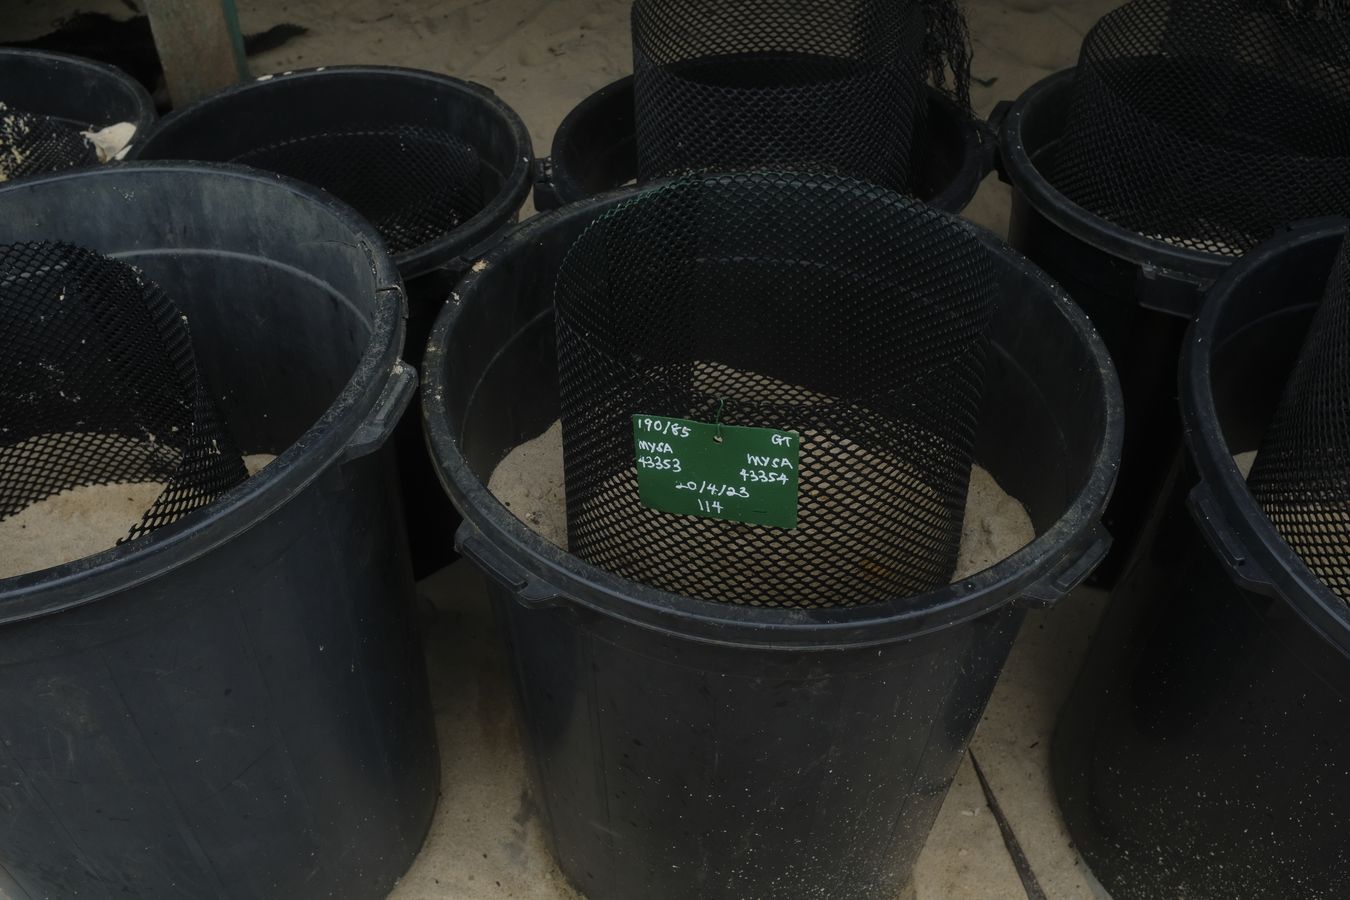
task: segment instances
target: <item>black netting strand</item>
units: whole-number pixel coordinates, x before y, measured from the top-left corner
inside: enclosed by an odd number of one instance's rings
[[[1350,242],[1341,251],[1333,269],[1322,304],[1314,318],[1275,415],[1265,433],[1249,481],[1250,490],[1283,538],[1308,566],[1339,598],[1350,603]]]
[[[99,160],[95,146],[76,129],[53,118],[12,108],[0,101],[0,182],[27,176],[98,164]]]
[[[378,229],[391,253],[400,254],[441,238],[481,211],[490,195],[485,189],[486,172],[474,147],[443,130],[409,125],[374,129],[354,128],[308,135],[256,148],[230,160],[292,177],[324,189],[351,205]]]
[[[1136,0],[1102,18],[1084,40],[1063,135],[1047,171],[1058,189],[1079,206],[1146,237],[1211,254],[1240,256],[1283,224],[1303,218],[1350,213],[1350,15],[1343,4],[1273,0]]]
[[[638,0],[632,14],[636,132],[640,180],[700,171],[771,167],[826,171],[861,178],[901,190],[909,189],[912,146],[923,125],[925,80],[932,76],[944,85],[950,70],[954,91],[968,109],[969,53],[964,16],[954,0]]]
[[[226,432],[198,372],[187,320],[161,290],[131,266],[89,250],[62,243],[41,242],[0,246],[0,518],[7,518],[30,505],[74,488],[98,484],[161,483],[166,487],[126,540],[154,531],[207,504],[248,476],[240,456]]]
[[[659,588],[708,600],[777,607],[821,607],[865,604],[908,596],[948,582],[956,561],[984,378],[988,324],[999,294],[989,252],[966,224],[882,188],[834,177],[760,173],[686,178],[636,196],[595,221],[570,250],[557,278],[556,304],[569,539],[572,552],[601,568]],[[800,438],[798,527],[790,530],[653,511],[639,503],[630,417],[638,413],[796,431]]]
[[[968,24],[963,4],[958,0],[922,0],[925,22],[925,41],[924,58],[929,83],[951,96],[964,111],[971,111],[970,84],[970,70],[973,54]]]

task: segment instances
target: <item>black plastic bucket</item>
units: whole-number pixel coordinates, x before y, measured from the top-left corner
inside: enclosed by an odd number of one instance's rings
[[[998,134],[998,165],[1000,176],[1014,187],[1008,240],[1061,284],[1090,317],[1104,339],[1119,372],[1129,420],[1118,488],[1106,515],[1106,524],[1117,540],[1112,552],[1093,579],[1113,583],[1152,507],[1158,502],[1167,467],[1181,440],[1176,408],[1175,371],[1184,332],[1206,290],[1230,265],[1234,258],[1191,250],[1144,237],[1079,207],[1058,191],[1049,179],[1070,104],[1075,70],[1069,69],[1037,82],[1014,103],[1001,103],[990,118]]]
[[[550,157],[540,161],[534,197],[536,208],[547,211],[635,181],[638,169],[635,130],[633,76],[628,76],[604,87],[584,100],[565,117],[554,136]],[[919,198],[953,214],[964,209],[993,165],[993,143],[979,124],[936,89],[926,88],[927,118],[914,162],[913,178]]]
[[[404,306],[398,275],[368,224],[306,186],[234,167],[175,164],[125,164],[0,186],[0,243],[56,238],[102,251],[141,268],[166,291],[191,322],[197,362],[237,443],[248,452],[278,453],[278,459],[209,507],[147,537],[72,563],[0,581],[0,893],[17,898],[382,898],[411,863],[429,826],[438,791],[438,760],[423,659],[412,618],[414,594],[388,437],[414,390],[414,372],[401,360]]]
[[[49,117],[78,130],[97,129],[127,121],[136,127],[132,148],[140,142],[157,117],[153,100],[139,83],[116,68],[78,56],[42,51],[0,48],[0,102],[16,109]]]
[[[409,305],[405,359],[417,367],[433,321],[461,274],[514,223],[530,191],[533,153],[527,130],[517,114],[485,87],[439,74],[412,69],[354,66],[314,69],[263,78],[222,91],[162,120],[135,152],[140,159],[181,159],[235,162],[266,148],[350,129],[423,128],[447,135],[472,147],[478,156],[483,206],[472,216],[433,240],[392,253],[406,285]],[[415,571],[421,578],[453,559],[451,535],[456,515],[440,489],[427,458],[419,420],[411,415],[395,434]],[[397,170],[370,166],[368,186],[377,187],[381,179],[397,178]],[[340,138],[334,138],[325,150],[330,154]],[[369,214],[358,201],[353,203],[359,213]]]
[[[1056,787],[1075,845],[1116,900],[1177,897],[1235,900],[1344,897],[1350,872],[1350,852],[1343,837],[1350,824],[1350,773],[1344,757],[1350,737],[1350,611],[1290,550],[1248,491],[1232,455],[1257,448],[1296,358],[1347,230],[1345,222],[1296,229],[1251,251],[1216,285],[1188,337],[1181,367],[1181,405],[1188,450],[1173,467],[1166,504],[1159,508],[1122,579],[1058,726],[1052,756]]]
[[[525,223],[464,280],[435,327],[427,352],[423,405],[429,440],[447,488],[464,515],[458,546],[490,576],[491,595],[511,648],[524,725],[553,846],[564,873],[592,900],[756,900],[786,897],[874,899],[893,896],[906,882],[1028,607],[1052,604],[1075,586],[1101,557],[1108,543],[1097,521],[1111,489],[1122,433],[1120,397],[1109,359],[1086,319],[1045,276],[988,235],[1006,291],[994,338],[977,460],[1026,505],[1040,537],[1009,559],[958,584],[919,597],[849,609],[790,610],[712,603],[652,589],[589,566],[534,534],[490,494],[484,484],[507,451],[543,431],[560,415],[552,287],[563,256],[587,223],[631,194],[620,192],[576,203]]]

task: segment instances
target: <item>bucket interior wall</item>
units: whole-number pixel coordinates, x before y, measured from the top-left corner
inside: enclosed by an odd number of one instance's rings
[[[1161,895],[1223,900],[1234,897],[1332,897],[1341,895],[1350,856],[1341,838],[1350,823],[1350,785],[1341,750],[1350,739],[1350,661],[1307,625],[1286,601],[1242,591],[1196,526],[1186,498],[1197,477],[1188,459],[1178,458],[1171,472],[1165,504],[1156,512],[1113,598],[1057,727],[1052,753],[1056,789],[1074,840],[1098,877],[1118,900],[1150,900]],[[1212,380],[1219,427],[1233,454],[1256,449],[1277,405],[1322,293],[1339,241],[1306,243],[1286,251],[1279,264],[1249,271],[1242,291],[1229,297],[1225,319],[1213,335]]]
[[[211,99],[165,119],[139,153],[143,159],[184,159],[227,162],[267,145],[351,129],[353,121],[368,129],[422,126],[458,136],[473,145],[479,156],[482,196],[493,198],[502,188],[517,162],[516,137],[490,106],[449,91],[438,80],[340,71],[279,76],[275,80]]]
[[[267,191],[231,181],[199,180],[191,203],[182,203],[172,193],[149,186],[135,209],[158,226],[127,223],[127,200],[114,190],[73,180],[45,185],[43,202],[79,211],[57,223],[38,223],[15,207],[23,200],[7,197],[0,220],[0,243],[20,242],[38,234],[98,250],[139,268],[160,285],[188,319],[201,372],[233,436],[245,453],[279,453],[290,446],[327,411],[352,375],[371,337],[376,285],[364,255],[324,247],[320,242],[332,229],[322,208],[302,206],[271,212]],[[236,214],[201,217],[195,210],[223,210],[230,206]],[[177,247],[166,247],[159,231],[176,236]],[[256,245],[255,253],[241,254],[233,248]],[[352,298],[370,298],[364,309]],[[250,190],[259,192],[255,199],[240,194]]]
[[[40,236],[89,246],[145,269],[188,316],[198,362],[236,439],[248,452],[296,451],[235,490],[264,490],[272,479],[293,479],[278,505],[253,514],[232,537],[194,557],[165,546],[142,565],[142,579],[117,580],[101,569],[70,574],[77,605],[0,626],[0,893],[17,898],[79,897],[383,898],[417,853],[435,808],[439,769],[424,667],[412,615],[412,588],[389,449],[340,464],[323,457],[325,436],[310,430],[333,405],[351,401],[350,383],[398,292],[379,292],[371,257],[352,228],[325,206],[271,182],[220,170],[165,166],[16,184],[0,192],[0,243]],[[23,599],[25,577],[0,582],[0,618]],[[102,596],[80,598],[99,579]],[[215,521],[215,506],[195,515]]]
[[[895,895],[905,885],[1025,614],[1015,603],[953,627],[875,648],[783,651],[717,646],[573,607],[535,609],[493,581],[489,591],[510,646],[527,741],[554,849],[566,875],[593,900],[767,900],[784,896],[863,900]],[[1018,303],[1047,285],[1042,278],[1003,256],[1004,312],[997,318],[986,408],[976,456],[1028,510],[1039,532],[1059,521],[1086,483],[1105,425],[1087,371],[1097,366],[1081,338],[1050,302]],[[457,328],[475,337],[445,354],[447,419],[469,466],[484,483],[509,450],[546,429],[559,413],[551,292],[557,266],[586,219],[579,216],[531,232],[527,252],[498,256],[463,303]]]
[[[77,129],[99,128],[121,122],[132,122],[140,133],[155,120],[155,109],[150,97],[139,84],[117,69],[82,58],[41,52],[0,49],[0,102],[18,109],[49,116]]]

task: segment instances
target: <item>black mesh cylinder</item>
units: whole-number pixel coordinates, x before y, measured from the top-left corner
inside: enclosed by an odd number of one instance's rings
[[[1050,169],[1055,186],[1077,205],[1144,236],[1204,252],[1238,257],[1285,222],[1350,211],[1350,14],[1336,4],[1288,4],[1274,0],[1136,0],[1102,18],[1084,40],[1063,136]]]
[[[234,157],[231,161],[268,170],[319,186],[352,205],[379,230],[392,254],[413,250],[450,232],[482,210],[486,204],[481,161],[474,147],[445,130],[416,125],[365,125],[355,119],[347,126],[261,146]]]
[[[1350,243],[1342,247],[1332,271],[1322,304],[1316,314],[1273,419],[1265,432],[1249,481],[1251,491],[1282,537],[1310,569],[1343,600],[1350,602]]]
[[[76,129],[50,117],[16,109],[0,102],[0,182],[38,174],[97,164],[99,160],[95,146]]]
[[[212,400],[198,375],[188,322],[164,293],[129,265],[69,244],[43,242],[0,246],[0,518],[6,518],[39,501],[80,486],[148,482],[165,484],[165,489],[125,538],[146,534],[204,506],[247,476],[242,460],[222,426]]]
[[[685,178],[637,195],[595,221],[572,247],[559,273],[555,292],[570,550],[601,568],[663,589],[709,600],[768,606],[814,607],[865,604],[911,595],[950,581],[958,551],[985,365],[986,331],[999,290],[987,250],[965,224],[888,190],[845,179],[762,173]],[[630,417],[639,413],[796,431],[800,438],[798,525],[792,530],[659,512],[640,505]]]
[[[636,132],[640,181],[693,171],[782,167],[823,169],[899,188],[908,186],[911,144],[922,113],[928,36],[923,2],[911,0],[635,0],[632,17],[634,55]]]

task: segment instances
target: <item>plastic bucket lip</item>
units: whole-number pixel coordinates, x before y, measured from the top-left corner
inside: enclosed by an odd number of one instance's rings
[[[925,96],[930,106],[935,103],[955,120],[959,118],[962,143],[966,150],[961,167],[944,188],[932,197],[922,198],[931,205],[949,212],[959,212],[971,202],[982,180],[992,168],[992,158],[986,147],[990,140],[978,119],[967,115],[952,101],[935,88],[925,84]],[[633,95],[634,76],[630,74],[599,89],[570,110],[556,131],[551,145],[552,185],[562,203],[574,202],[592,196],[569,166],[570,155],[567,151],[574,133],[595,128],[597,123],[592,120],[603,111],[605,100]],[[629,137],[635,140],[635,136],[630,130]],[[629,177],[637,178],[634,170]]]
[[[104,179],[104,190],[116,190],[116,181],[129,175],[177,174],[265,183],[275,186],[278,202],[295,201],[320,205],[357,239],[370,264],[377,294],[388,294],[395,302],[382,302],[375,308],[368,345],[344,387],[320,418],[263,470],[221,496],[210,508],[211,517],[191,513],[181,521],[138,540],[61,565],[0,580],[0,626],[54,614],[123,592],[174,570],[222,546],[274,512],[340,460],[347,447],[375,409],[396,367],[400,365],[406,308],[400,277],[372,226],[346,204],[302,182],[242,166],[226,164],[156,161],[114,164],[29,178],[0,185],[0,215],[9,191],[41,189],[44,184],[77,179]],[[34,239],[42,239],[40,225],[35,230]]]
[[[1253,248],[1214,285],[1190,329],[1180,365],[1180,402],[1185,440],[1202,485],[1208,485],[1228,522],[1217,527],[1228,527],[1234,522],[1248,523],[1249,533],[1238,537],[1241,548],[1269,581],[1268,589],[1260,591],[1287,602],[1304,621],[1346,656],[1350,656],[1350,607],[1325,585],[1286,543],[1248,489],[1222,433],[1214,397],[1211,364],[1215,347],[1213,335],[1224,316],[1229,300],[1240,291],[1249,272],[1274,261],[1291,248],[1350,235],[1350,219],[1334,222],[1318,219],[1303,226],[1291,226],[1288,231]],[[1222,548],[1213,548],[1223,560]],[[1224,560],[1231,573],[1233,564]]]
[[[1014,188],[1026,198],[1038,213],[1067,233],[1102,251],[1142,267],[1177,272],[1208,282],[1218,277],[1239,258],[1212,254],[1176,246],[1146,237],[1112,222],[1079,206],[1055,188],[1046,176],[1038,170],[1023,140],[1023,127],[1028,116],[1053,103],[1066,103],[1068,90],[1075,76],[1076,67],[1071,67],[1042,79],[1030,87],[1009,107],[998,128],[998,149],[1003,170]]]
[[[86,77],[103,82],[123,94],[130,110],[134,110],[135,116],[129,120],[137,127],[132,143],[133,148],[157,119],[155,106],[149,94],[141,84],[117,68],[85,57],[50,51],[0,47],[0,70],[4,69],[5,60],[17,60],[37,66],[45,66],[54,71],[78,72]],[[100,128],[123,120],[114,118],[108,121],[90,120],[87,124]],[[39,113],[43,110],[29,110]]]
[[[528,251],[540,232],[570,220],[589,220],[601,210],[631,196],[632,191],[618,189],[527,220],[506,237],[461,282],[434,324],[424,360],[422,402],[427,441],[440,479],[465,518],[465,529],[472,528],[505,553],[527,578],[539,579],[564,604],[571,603],[611,618],[696,641],[764,649],[841,649],[893,643],[971,620],[1010,604],[1067,558],[1082,554],[1098,531],[1100,516],[1113,488],[1123,440],[1123,408],[1118,381],[1104,344],[1089,320],[1054,282],[987,230],[965,223],[990,247],[1027,266],[1044,285],[1049,298],[1089,348],[1101,371],[1104,427],[1093,457],[1091,476],[1057,523],[1009,558],[965,580],[919,596],[859,607],[803,610],[712,603],[652,588],[610,573],[570,555],[532,531],[498,501],[470,469],[451,431],[444,403],[448,359],[466,297],[472,297],[504,257]]]
[[[375,76],[425,82],[440,89],[454,92],[492,112],[511,133],[515,149],[514,163],[501,189],[485,207],[468,220],[435,240],[393,256],[394,262],[405,279],[413,279],[445,265],[460,257],[471,257],[481,252],[484,245],[494,239],[522,207],[533,186],[533,149],[527,128],[519,115],[489,88],[469,81],[429,71],[404,67],[373,65],[343,65],[300,69],[274,75],[266,75],[229,87],[164,117],[130,153],[133,159],[145,159],[145,154],[154,152],[154,142],[203,116],[209,116],[216,104],[246,102],[250,99],[286,91],[293,83],[316,79],[337,81]]]

